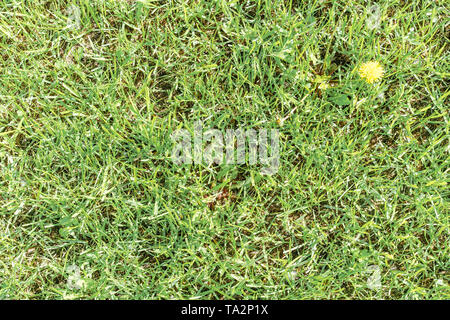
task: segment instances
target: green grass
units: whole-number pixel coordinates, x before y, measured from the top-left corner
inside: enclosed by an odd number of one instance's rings
[[[24,299],[224,299],[449,299],[449,84],[449,7],[447,1],[377,1],[381,15],[379,28],[369,29],[371,1],[300,1],[294,0],[224,1],[115,1],[7,0],[0,3],[0,299]],[[196,119],[222,131],[239,127],[280,129],[280,168],[274,176],[261,175],[259,166],[177,166],[169,159],[173,145],[169,135],[178,128],[192,129]],[[356,72],[361,62],[377,59],[386,69],[385,77],[376,85],[365,84]],[[73,265],[81,269],[79,287],[68,286]],[[375,265],[379,267],[381,287],[367,286]],[[71,17],[70,4],[79,8],[79,25]]]

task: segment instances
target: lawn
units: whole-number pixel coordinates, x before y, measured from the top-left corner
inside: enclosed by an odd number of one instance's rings
[[[403,1],[323,0],[163,0],[119,1],[5,0],[0,3],[0,299],[450,299],[449,220],[449,122],[450,6],[446,0]],[[263,174],[261,163],[221,164],[208,163],[176,164],[171,157],[174,145],[171,135],[181,129],[193,132],[196,121],[222,132],[232,128],[279,131],[279,166],[274,174]],[[376,61],[385,72],[372,83],[361,77],[361,65]]]

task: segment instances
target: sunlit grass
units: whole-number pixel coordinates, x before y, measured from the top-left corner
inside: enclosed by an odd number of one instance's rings
[[[448,143],[449,9],[447,1],[377,1],[379,12],[367,1],[91,1],[2,1],[0,5],[0,298],[85,298],[130,299],[208,298],[349,299],[449,299]],[[222,130],[242,128],[275,128],[280,130],[281,165],[277,175],[261,176],[260,166],[202,166],[178,167],[170,161],[172,131],[181,128],[192,129],[195,120],[203,120],[205,126]],[[384,67],[385,74],[377,83],[367,83],[357,74],[360,64],[376,60]],[[81,280],[79,288],[68,287],[69,271],[79,267]],[[380,287],[367,285],[375,265],[381,270]]]

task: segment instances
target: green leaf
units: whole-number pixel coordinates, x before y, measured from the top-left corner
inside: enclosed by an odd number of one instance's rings
[[[344,94],[340,94],[340,95],[335,96],[331,98],[331,101],[338,105],[339,106],[349,105],[351,102],[351,101],[348,97],[348,96]]]

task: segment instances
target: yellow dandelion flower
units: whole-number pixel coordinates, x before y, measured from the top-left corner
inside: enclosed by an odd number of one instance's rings
[[[371,84],[378,81],[383,77],[384,73],[384,69],[382,65],[379,62],[375,61],[371,61],[365,63],[361,65],[358,71],[361,78],[365,79],[366,81],[367,82]]]

